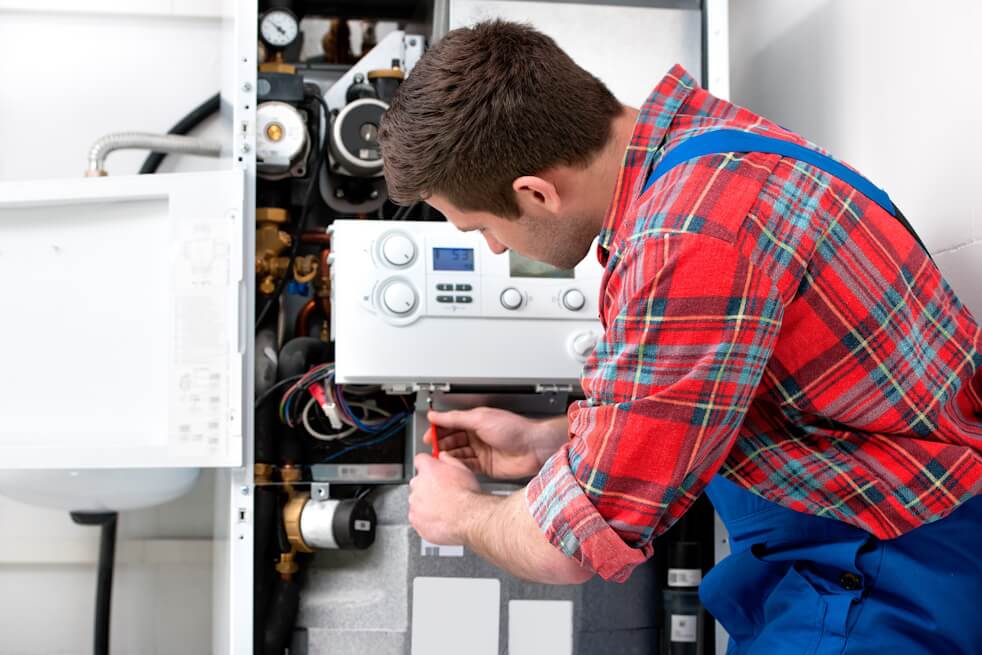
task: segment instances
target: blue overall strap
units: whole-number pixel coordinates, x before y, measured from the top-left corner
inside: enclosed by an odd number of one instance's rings
[[[739,130],[723,129],[707,132],[687,139],[664,155],[646,182],[645,191],[657,180],[676,166],[689,160],[706,155],[735,152],[745,153],[754,152],[777,154],[802,161],[824,171],[851,186],[881,207],[891,215],[896,216],[895,207],[887,193],[856,172],[828,156],[795,143],[776,138]]]
[[[706,155],[736,152],[757,152],[780,155],[807,163],[848,184],[874,202],[898,220],[930,257],[929,251],[903,214],[890,199],[887,193],[858,173],[828,156],[795,143],[776,138],[739,130],[721,129],[707,132],[690,138],[665,153],[646,181],[644,191],[648,190],[656,181],[676,166],[692,159]]]

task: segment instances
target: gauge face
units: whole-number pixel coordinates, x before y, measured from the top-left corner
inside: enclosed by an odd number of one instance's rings
[[[263,15],[260,22],[260,37],[269,45],[276,48],[285,48],[295,41],[299,33],[299,25],[295,15],[287,9],[273,9]]]

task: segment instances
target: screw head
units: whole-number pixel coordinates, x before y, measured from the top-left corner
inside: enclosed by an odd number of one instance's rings
[[[411,47],[416,47],[417,43],[417,40],[414,38],[410,38],[408,42]]]
[[[247,82],[242,85],[242,90],[245,92],[249,92],[253,89],[251,83]]]
[[[246,486],[242,486],[240,489],[241,494],[244,495],[248,495],[249,493],[249,488]]]
[[[242,153],[246,153],[250,152],[250,148],[249,144],[245,143],[243,143],[240,148],[240,149]]]

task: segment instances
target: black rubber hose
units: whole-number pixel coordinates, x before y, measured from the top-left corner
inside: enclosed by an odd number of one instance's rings
[[[97,568],[97,579],[93,649],[94,655],[108,655],[109,651],[111,607],[117,521],[118,515],[114,513],[88,513],[72,512],[71,517],[74,522],[81,525],[101,526],[99,558]]]
[[[265,655],[282,655],[289,645],[298,614],[299,604],[300,585],[296,578],[288,581],[279,579],[271,599],[265,628],[264,649]]]
[[[254,583],[254,637],[253,655],[264,655],[265,623],[272,592],[275,584],[274,558],[271,546],[277,529],[276,521],[279,516],[278,505],[278,493],[269,487],[256,486],[254,513],[255,518]]]
[[[181,135],[186,135],[211,115],[218,112],[220,107],[220,94],[216,93],[191,111],[170,129],[166,134]],[[155,173],[166,156],[166,153],[152,152],[147,156],[138,174],[151,174]]]
[[[325,363],[329,354],[328,345],[316,338],[310,337],[297,337],[287,342],[281,350],[278,356],[277,380],[281,380],[296,375],[304,374],[315,365]]]
[[[277,445],[275,441],[279,425],[278,416],[278,402],[266,402],[256,407],[254,432],[255,436],[255,463],[272,464],[277,463]]]

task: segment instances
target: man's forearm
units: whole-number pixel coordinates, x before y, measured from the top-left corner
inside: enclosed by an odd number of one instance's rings
[[[534,521],[527,508],[524,488],[508,497],[480,494],[475,494],[467,511],[464,538],[466,546],[488,561],[516,576],[531,581],[550,584],[579,584],[591,578],[593,573],[583,568],[552,545]]]

